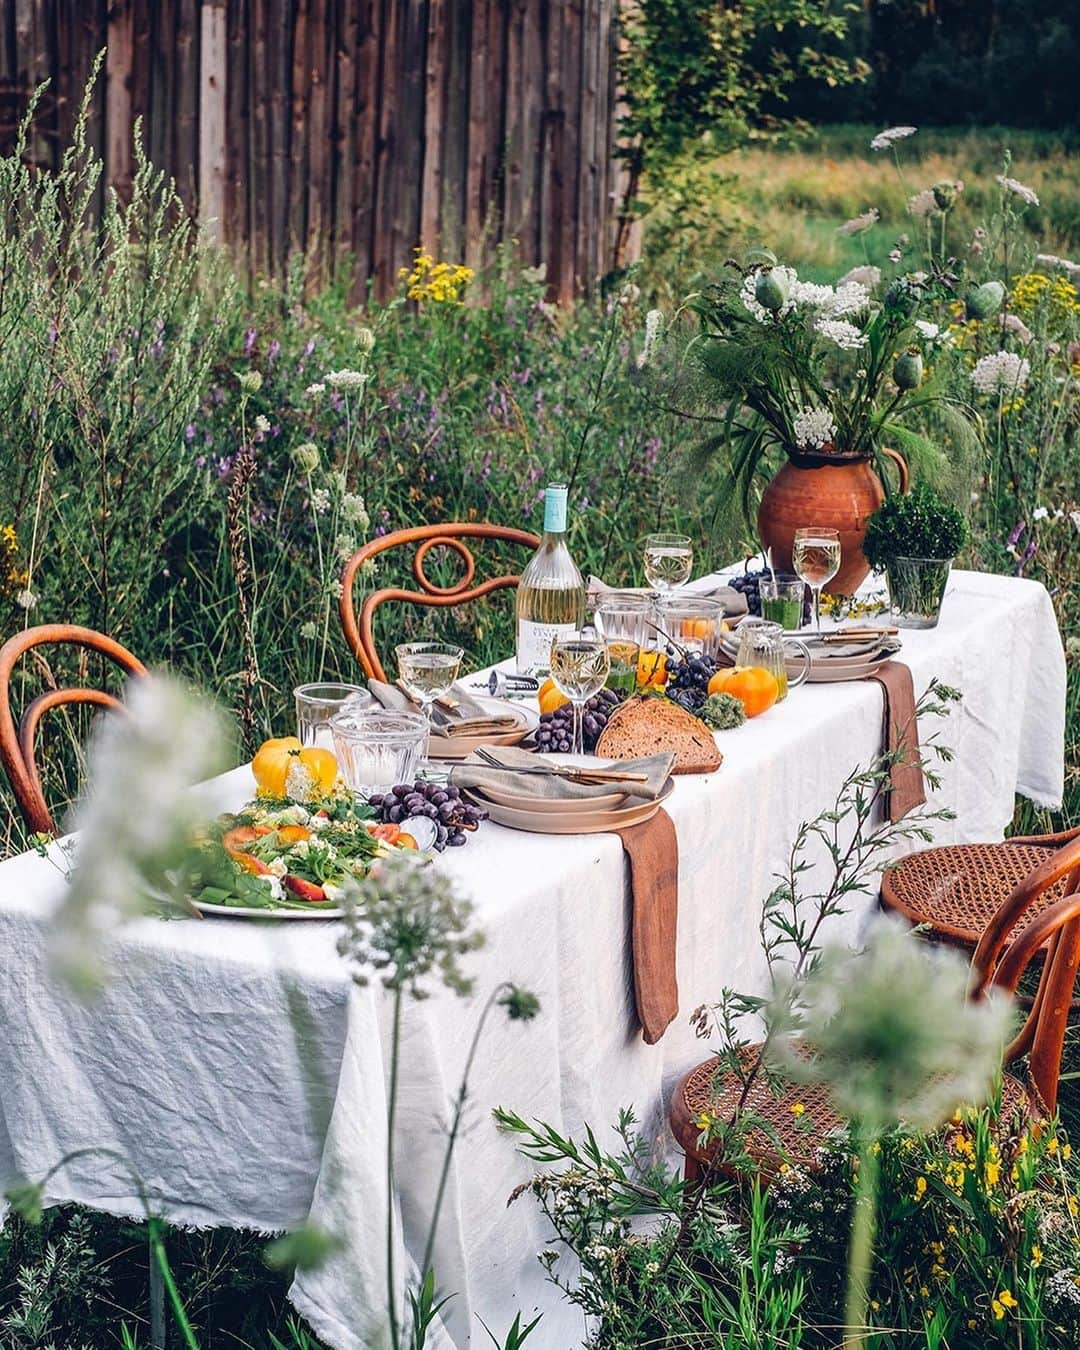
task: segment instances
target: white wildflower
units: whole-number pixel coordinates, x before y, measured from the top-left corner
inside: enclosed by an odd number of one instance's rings
[[[22,588],[16,595],[15,599],[18,606],[24,610],[28,611],[34,608],[38,602],[38,597],[30,588]]]
[[[844,350],[858,350],[867,344],[869,338],[854,325],[844,320],[840,320],[821,318],[816,321],[814,326],[817,332]]]
[[[774,313],[767,310],[756,299],[755,291],[757,282],[757,273],[751,272],[744,278],[740,292],[742,302],[747,310],[760,322],[785,315],[793,310],[795,306],[793,295],[797,279],[796,270],[780,265],[771,268],[772,273],[782,285],[787,283],[789,298],[779,310]]]
[[[1032,332],[1018,315],[1004,312],[1000,317],[1000,325],[1003,330],[1012,334],[1023,344],[1030,344],[1035,337]]]
[[[259,414],[254,421],[254,427],[256,431],[265,434],[269,432],[271,428],[271,424],[269,420],[265,415]]]
[[[882,273],[880,268],[872,265],[855,266],[838,281],[837,288],[840,292],[848,283],[856,283],[869,292],[878,286],[881,280]]]
[[[318,628],[314,621],[308,621],[300,626],[299,631],[300,638],[305,641],[312,641],[316,639],[318,635]]]
[[[888,149],[896,142],[916,134],[917,128],[913,126],[897,126],[885,130],[874,136],[870,143],[871,150],[878,151]]]
[[[971,373],[971,379],[976,392],[983,394],[1015,395],[1025,389],[1030,373],[1030,362],[1013,353],[1001,351],[979,359]]]
[[[635,364],[638,369],[644,368],[651,359],[657,343],[662,333],[663,315],[659,309],[650,309],[646,315],[644,329],[644,336],[642,348],[636,359]]]
[[[1080,279],[1080,264],[1055,255],[1041,253],[1036,255],[1036,261],[1046,267],[1063,271],[1072,279]]]
[[[933,189],[927,188],[910,197],[908,203],[908,213],[917,218],[924,218],[938,209],[936,198]]]
[[[1038,522],[1047,518],[1050,514],[1049,509],[1043,506],[1035,508],[1032,514],[1032,518],[1033,522]]]
[[[326,476],[331,489],[339,495],[344,495],[347,490],[347,481],[345,473],[341,469],[330,470]]]
[[[832,286],[802,281],[794,281],[791,287],[789,295],[790,300],[810,308],[825,309],[834,299],[835,293]]]
[[[860,215],[848,220],[838,227],[836,232],[840,235],[847,236],[861,234],[873,226],[880,218],[880,212],[875,208],[869,208]]]
[[[1080,510],[1074,510],[1069,513],[1069,518],[1074,527],[1080,532]]]
[[[305,388],[305,395],[311,397],[317,396],[325,392],[326,384],[322,382],[314,382]]]
[[[366,531],[371,523],[363,498],[359,495],[345,492],[341,500],[341,517],[344,523],[362,532]]]
[[[832,416],[826,408],[802,408],[793,420],[793,429],[797,445],[801,447],[811,446],[820,449],[834,438],[837,428]]]
[[[315,512],[319,514],[324,514],[329,510],[330,504],[330,492],[325,488],[319,488],[312,491],[311,496],[311,503]]]
[[[859,313],[867,307],[870,297],[868,288],[858,280],[850,279],[838,285],[834,295],[825,308],[828,316],[838,318],[848,314]]]
[[[335,390],[348,392],[362,389],[368,379],[367,373],[346,369],[341,370],[328,372],[324,378],[326,383]]]
[[[205,821],[205,804],[189,789],[226,768],[229,736],[213,706],[169,678],[153,676],[133,681],[126,698],[129,715],[105,718],[90,747],[87,778],[91,790],[73,820],[79,839],[75,865],[66,894],[52,922],[52,957],[59,972],[79,990],[88,994],[101,987],[106,975],[106,941],[122,923],[175,899],[176,875],[198,827]]]
[[[940,335],[940,326],[932,322],[916,319],[914,325],[920,336],[925,340],[931,342],[937,339]]]
[[[1015,179],[1004,175],[996,175],[996,181],[1008,192],[1020,198],[1024,205],[1040,205],[1038,196],[1034,190]]]

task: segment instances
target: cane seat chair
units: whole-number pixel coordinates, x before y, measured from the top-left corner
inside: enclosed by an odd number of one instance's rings
[[[369,541],[350,558],[344,570],[339,608],[346,641],[368,677],[386,681],[386,673],[378,654],[373,631],[373,618],[379,607],[391,600],[424,606],[449,607],[479,599],[501,589],[517,587],[520,577],[515,574],[500,574],[474,585],[478,566],[472,550],[463,540],[490,540],[513,544],[535,551],[540,542],[539,537],[525,530],[483,523],[457,522],[406,528]],[[379,588],[364,597],[357,617],[352,594],[362,565],[389,550],[415,544],[411,570],[420,590],[392,587]],[[427,576],[426,564],[447,551],[456,556],[461,575],[448,585],[437,582]]]
[[[36,649],[56,644],[80,647],[80,680],[85,678],[89,655],[96,652],[130,676],[145,677],[147,669],[132,653],[112,639],[90,628],[56,624],[30,628],[13,636],[0,649],[0,757],[20,811],[30,832],[55,833],[55,824],[48,806],[36,757],[37,731],[44,715],[57,708],[72,705],[89,705],[112,710],[122,709],[121,701],[104,689],[82,685],[62,687]],[[38,666],[50,686],[27,703],[17,724],[12,707],[13,674],[22,655],[34,651]]]
[[[1003,1055],[1006,1066],[1028,1056],[1027,1081],[1005,1070],[1002,1076],[1001,1121],[1012,1122],[1020,1115],[1052,1114],[1056,1108],[1062,1056],[1073,987],[1080,962],[1080,838],[1047,855],[1015,887],[991,919],[977,945],[971,964],[970,997],[982,998],[992,986],[1013,995],[1035,955],[1045,953],[1037,990],[1020,1030]],[[746,1146],[764,1178],[772,1178],[785,1163],[802,1168],[815,1168],[817,1149],[843,1122],[831,1106],[823,1087],[773,1079],[771,1085],[762,1073],[753,1081],[742,1107],[765,1123],[748,1131]],[[671,1128],[686,1157],[686,1177],[693,1181],[712,1160],[715,1145],[700,1146],[699,1120],[706,1114],[729,1120],[744,1091],[740,1078],[715,1057],[693,1068],[676,1087],[670,1111]],[[761,1047],[750,1047],[745,1053],[749,1058]],[[730,1171],[717,1161],[716,1172]]]

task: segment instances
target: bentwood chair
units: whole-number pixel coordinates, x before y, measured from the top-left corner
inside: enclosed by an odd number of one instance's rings
[[[517,574],[498,575],[473,586],[478,566],[472,551],[463,539],[502,541],[535,551],[541,541],[538,536],[523,530],[483,523],[454,522],[401,529],[364,544],[348,561],[343,574],[339,608],[346,639],[367,677],[385,681],[387,677],[378,655],[373,634],[373,618],[379,607],[389,601],[401,601],[417,605],[447,607],[469,602],[505,588],[515,588],[520,580]],[[358,572],[364,563],[389,550],[416,544],[411,570],[420,590],[391,587],[377,589],[363,599],[358,619],[354,608],[353,590]],[[454,555],[461,574],[457,580],[445,585],[432,581],[424,570],[429,559],[434,563],[433,550],[445,560],[447,553]]]
[[[63,644],[77,646],[80,650],[79,678],[84,680],[90,652],[100,654],[130,676],[141,677],[148,673],[142,663],[122,645],[94,630],[72,625],[55,624],[30,628],[13,636],[0,649],[0,758],[29,831],[55,834],[55,825],[45,797],[35,751],[37,729],[45,713],[66,705],[94,705],[108,709],[123,709],[119,700],[104,690],[83,685],[67,687],[59,686],[49,666],[35,649],[45,645]],[[27,704],[17,725],[11,704],[13,672],[20,657],[34,649],[38,665],[50,687]]]
[[[1056,1108],[1063,1048],[1080,950],[1080,838],[1045,856],[1015,887],[991,919],[977,945],[971,966],[970,993],[977,1000],[993,986],[1014,995],[1022,977],[1036,955],[1045,953],[1038,988],[1020,1030],[1003,1055],[1007,1066],[1028,1055],[1027,1082],[1005,1071],[1002,1081],[1002,1120],[1053,1113]],[[749,1130],[746,1147],[766,1179],[775,1175],[783,1163],[813,1169],[816,1150],[843,1123],[831,1106],[823,1086],[767,1081],[761,1074],[748,1092],[743,1109],[761,1118],[769,1127]],[[744,1088],[738,1077],[714,1058],[692,1069],[677,1086],[670,1111],[671,1128],[685,1155],[687,1179],[694,1180],[710,1160],[713,1147],[700,1148],[698,1121],[706,1112],[730,1119]],[[745,1052],[752,1056],[759,1046]]]

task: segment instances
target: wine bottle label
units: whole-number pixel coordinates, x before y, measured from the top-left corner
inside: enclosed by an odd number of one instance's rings
[[[567,521],[567,498],[568,490],[566,486],[561,484],[549,484],[545,492],[545,502],[544,533],[549,534],[560,534],[565,532]]]
[[[549,675],[551,666],[551,649],[556,638],[570,636],[578,629],[574,623],[541,623],[519,618],[517,628],[517,670],[520,675]]]

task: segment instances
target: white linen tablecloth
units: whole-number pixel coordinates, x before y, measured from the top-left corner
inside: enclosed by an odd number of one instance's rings
[[[467,1001],[439,989],[430,1000],[406,1003],[398,1123],[398,1195],[408,1259],[419,1259],[445,1140],[444,1125],[481,1004],[499,980],[514,980],[540,996],[542,1014],[527,1026],[493,1016],[475,1065],[465,1134],[459,1143],[434,1259],[441,1288],[453,1294],[432,1346],[487,1345],[479,1316],[500,1336],[517,1310],[546,1312],[529,1345],[554,1350],[581,1344],[582,1320],[547,1287],[535,1256],[550,1240],[538,1209],[528,1198],[505,1204],[531,1168],[495,1130],[488,1110],[498,1103],[572,1134],[588,1121],[604,1139],[621,1106],[634,1106],[648,1131],[663,1124],[664,1090],[705,1052],[686,1021],[696,1005],[715,999],[723,986],[760,991],[766,978],[757,940],[760,905],[800,823],[829,805],[847,772],[870,761],[880,744],[881,692],[875,683],[804,686],[766,715],[719,737],[725,763],[715,775],[680,778],[668,805],[680,847],[679,1017],[656,1047],[643,1044],[634,1017],[625,867],[617,836],[546,837],[486,825],[465,847],[437,860],[473,901],[488,945],[468,962],[477,990]],[[0,863],[0,1183],[43,1176],[65,1153],[97,1144],[125,1158],[157,1210],[179,1224],[278,1230],[308,1219],[345,1240],[329,1263],[296,1279],[291,1298],[329,1345],[345,1350],[383,1345],[387,1003],[384,990],[352,986],[335,951],[334,923],[137,922],[114,943],[114,978],[99,1001],[86,1006],[50,980],[47,961],[48,915],[65,886],[58,869],[32,853]],[[935,675],[964,692],[942,733],[956,753],[934,802],[959,813],[936,833],[939,842],[1000,839],[1018,790],[1045,807],[1058,803],[1063,786],[1064,658],[1049,596],[1034,582],[956,571],[938,629],[902,635],[918,695]],[[75,1160],[49,1182],[50,1202],[76,1201],[125,1216],[143,1213],[138,1188],[127,1168],[99,1157]],[[254,786],[246,766],[212,784],[213,811],[240,803]],[[836,940],[854,935],[871,905],[831,926]]]

